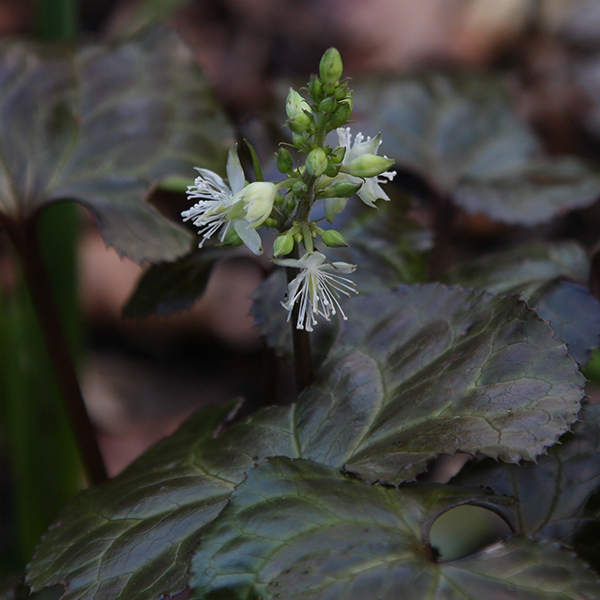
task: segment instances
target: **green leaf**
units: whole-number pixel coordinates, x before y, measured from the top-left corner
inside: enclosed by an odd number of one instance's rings
[[[171,263],[163,263],[151,265],[142,276],[138,282],[134,292],[123,309],[123,316],[130,318],[141,318],[153,315],[168,315],[180,310],[191,308],[198,299],[203,295],[213,268],[217,261],[230,253],[229,249],[196,250]]]
[[[479,485],[492,489],[499,494],[507,494],[517,498],[518,532],[539,539],[555,540],[572,547],[598,570],[600,569],[600,508],[598,501],[600,490],[600,404],[587,405],[581,414],[581,421],[575,424],[573,432],[561,437],[561,443],[550,448],[547,455],[539,457],[536,464],[526,463],[520,466],[500,464],[489,460],[468,464],[452,482],[458,485]]]
[[[85,491],[66,507],[58,521],[42,540],[28,569],[28,582],[35,590],[57,583],[66,583],[65,600],[157,600],[165,595],[181,592],[187,585],[189,577],[188,568],[205,526],[220,513],[234,487],[254,464],[254,457],[276,454],[297,455],[291,427],[292,413],[289,408],[268,409],[231,428],[225,435],[216,438],[217,428],[232,407],[203,409],[188,421],[173,435],[159,443],[118,476],[105,484]]]
[[[536,544],[524,538],[516,538],[460,560],[448,563],[437,563],[428,542],[428,529],[432,520],[445,510],[471,502],[503,513],[503,505],[494,503],[497,498],[444,486],[407,486],[397,489],[369,485],[344,476],[337,471],[308,461],[273,458],[249,472],[246,481],[236,489],[224,511],[207,531],[192,564],[192,599],[199,600],[207,598],[317,600],[340,598],[347,600],[374,598],[385,600],[398,598],[464,600],[471,598],[551,600],[600,597],[597,578],[575,557],[551,544]]]
[[[5,43],[0,50],[0,78],[4,85],[0,100],[0,150],[4,158],[0,171],[0,209],[8,219],[17,220],[30,217],[50,202],[66,199],[79,201],[93,212],[107,244],[136,261],[172,260],[187,252],[193,238],[185,228],[168,220],[145,201],[153,185],[170,176],[191,176],[195,165],[212,168],[224,162],[225,149],[231,138],[231,130],[199,71],[175,34],[160,26],[136,39],[113,46],[87,45],[75,53],[22,43]]]
[[[346,262],[359,266],[349,278],[356,283],[356,289],[361,293],[369,293],[380,290],[387,290],[401,283],[412,283],[425,280],[426,264],[426,252],[431,248],[432,240],[431,232],[419,226],[407,216],[408,205],[405,199],[395,199],[389,202],[379,202],[379,210],[365,207],[340,230],[349,244],[348,248],[326,249],[329,260]],[[286,279],[283,269],[276,269],[252,294],[253,302],[252,313],[259,331],[271,348],[291,362],[292,356],[292,341],[290,325],[287,321],[288,313],[280,307],[286,292]],[[318,358],[322,359],[331,345],[338,323],[329,324],[322,319],[310,338]],[[342,305],[347,306],[343,298]]]
[[[396,167],[419,174],[437,194],[450,197],[467,211],[484,214],[498,221],[528,225],[544,222],[563,212],[592,204],[600,195],[600,176],[596,170],[576,158],[543,156],[540,144],[531,131],[518,120],[510,108],[505,89],[497,79],[481,75],[463,75],[452,77],[432,74],[413,78],[366,79],[355,84],[355,115],[370,134],[384,133],[383,146],[385,153],[396,161]]]
[[[558,244],[532,244],[500,252],[492,253],[459,265],[443,277],[444,282],[485,289],[496,294],[521,294],[521,299],[527,301],[530,307],[535,309],[539,316],[550,322],[558,337],[567,343],[570,353],[582,366],[588,362],[591,350],[597,347],[600,339],[600,304],[583,283],[589,279],[590,265],[584,250],[576,243],[569,242]]]
[[[298,403],[296,420],[302,457],[325,464],[344,468],[366,480],[396,484],[415,478],[433,457],[460,451],[516,462],[523,458],[532,460],[565,433],[576,418],[582,396],[583,378],[563,343],[555,338],[549,325],[514,297],[504,298],[481,292],[435,285],[403,286],[390,292],[355,298],[347,303],[348,327],[320,371],[314,384],[305,390]]]

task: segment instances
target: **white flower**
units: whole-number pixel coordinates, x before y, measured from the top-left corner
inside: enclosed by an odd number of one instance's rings
[[[245,245],[255,254],[262,254],[261,239],[255,229],[262,224],[270,214],[277,191],[276,185],[268,182],[256,182],[246,185],[245,176],[238,157],[236,145],[229,150],[227,165],[228,186],[219,175],[207,169],[196,168],[200,175],[195,181],[193,185],[188,187],[187,194],[190,199],[200,199],[191,208],[181,213],[184,221],[193,220],[193,224],[198,227],[202,236],[199,247],[203,246],[204,242],[220,230],[220,241],[223,242],[231,226],[232,226]]]
[[[354,161],[367,154],[376,156],[379,147],[381,143],[381,134],[372,139],[368,137],[364,140],[364,135],[360,132],[356,134],[354,142],[352,144],[352,137],[350,128],[337,128],[337,132],[340,146],[345,147],[346,151],[341,165],[348,167]],[[361,188],[357,193],[363,202],[369,206],[374,207],[376,199],[383,199],[389,201],[390,199],[386,192],[381,188],[381,184],[391,181],[396,176],[396,171],[385,171],[376,176],[364,178],[364,182]],[[351,175],[346,174],[341,176],[357,183],[360,179]]]
[[[316,317],[320,314],[328,320],[339,311],[343,319],[347,319],[339,303],[339,293],[350,297],[350,293],[357,293],[351,280],[341,276],[337,273],[352,273],[357,266],[342,262],[326,263],[326,258],[321,252],[308,252],[301,259],[283,259],[274,261],[278,265],[301,269],[300,273],[288,285],[288,299],[281,304],[288,312],[288,322],[290,319],[294,305],[299,301],[299,311],[296,327],[310,332],[317,323]]]

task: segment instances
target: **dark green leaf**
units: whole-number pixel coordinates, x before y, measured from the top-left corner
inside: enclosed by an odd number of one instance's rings
[[[600,197],[600,178],[598,172],[578,159],[567,157],[546,157],[542,159],[532,160],[515,168],[511,165],[506,171],[489,176],[485,174],[482,176],[474,175],[464,178],[452,195],[453,199],[459,206],[472,213],[482,213],[494,220],[510,224],[530,226],[549,221],[556,216],[568,211],[589,206]]]
[[[494,503],[495,498],[445,486],[406,486],[399,489],[371,486],[344,476],[337,471],[308,461],[274,458],[249,472],[246,481],[236,489],[224,511],[207,531],[193,561],[192,598],[265,599],[284,598],[288,600],[363,599],[395,600],[399,598],[449,600],[522,598],[529,600],[561,600],[600,597],[597,578],[575,557],[551,544],[536,544],[524,538],[517,538],[452,563],[436,563],[427,539],[428,524],[444,510],[470,502],[501,512],[504,507]]]
[[[138,282],[136,289],[124,308],[123,313],[124,317],[141,318],[153,315],[166,315],[181,310],[191,308],[196,301],[203,295],[214,265],[219,259],[229,254],[228,250],[213,249],[197,250],[171,263],[162,263],[150,266]]]
[[[327,465],[341,466],[365,479],[395,484],[410,480],[425,469],[428,461],[440,454],[452,454],[460,450],[515,462],[523,458],[532,460],[554,442],[575,421],[582,396],[583,378],[563,343],[555,338],[549,325],[514,297],[503,298],[485,293],[435,285],[403,286],[391,292],[356,298],[347,303],[349,326],[310,388],[305,391],[298,404],[296,421],[302,456]]]
[[[226,436],[213,438],[213,433],[230,408],[205,409],[192,418],[172,436],[162,441],[108,484],[85,491],[67,506],[59,520],[43,539],[29,568],[28,581],[35,589],[61,582],[67,582],[66,600],[152,600],[182,591],[188,583],[188,566],[204,528],[222,509],[235,484],[240,482],[256,456],[275,454],[296,455],[290,447],[294,440],[284,429],[291,430],[291,412],[289,408],[266,410],[229,430]]]
[[[23,44],[5,44],[0,51],[0,80],[3,86],[0,101],[0,148],[3,158],[0,171],[0,208],[10,220],[28,217],[48,203],[63,199],[78,200],[92,211],[108,244],[135,260],[171,260],[187,252],[193,238],[185,228],[166,219],[144,200],[154,184],[169,176],[191,176],[195,165],[212,168],[220,167],[231,135],[231,130],[191,57],[174,34],[161,27],[117,46],[86,46],[74,54]]]
[[[540,539],[555,540],[575,548],[581,556],[590,562],[596,569],[600,569],[600,538],[597,534],[600,529],[600,506],[598,502],[600,491],[600,405],[594,403],[582,411],[582,421],[574,425],[573,432],[561,437],[561,443],[550,448],[548,454],[539,458],[537,464],[527,463],[520,466],[506,465],[488,460],[467,465],[453,481],[461,485],[481,485],[492,489],[499,494],[508,494],[518,499],[518,528],[521,533]]]
[[[519,294],[541,317],[550,322],[558,337],[567,343],[570,352],[581,365],[586,364],[590,356],[590,350],[598,346],[600,334],[600,305],[586,286],[570,279],[586,282],[589,277],[590,267],[588,259],[583,249],[575,243],[545,244],[538,243],[491,254],[459,265],[444,277],[445,282],[486,289],[496,294]]]
[[[595,170],[576,158],[542,157],[540,144],[530,130],[519,121],[510,108],[504,88],[497,80],[481,75],[467,75],[452,77],[433,74],[417,78],[368,79],[355,85],[355,115],[370,134],[383,133],[383,150],[396,161],[396,167],[419,174],[440,196],[448,195],[467,210],[484,214],[499,221],[529,225],[546,221],[563,212],[592,204],[600,195],[600,177]]]

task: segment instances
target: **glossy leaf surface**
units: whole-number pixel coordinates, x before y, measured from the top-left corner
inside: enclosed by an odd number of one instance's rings
[[[187,230],[165,218],[144,200],[152,186],[165,177],[177,175],[192,176],[194,166],[214,167],[221,162],[232,133],[201,74],[175,34],[160,26],[134,40],[113,46],[87,46],[73,54],[22,43],[3,45],[0,58],[0,80],[3,86],[0,101],[0,149],[4,158],[0,172],[0,209],[6,217],[15,220],[29,217],[48,203],[65,199],[78,200],[92,211],[107,243],[136,261],[172,260],[189,249],[193,238]]]
[[[158,444],[121,474],[106,484],[86,491],[67,506],[59,520],[43,539],[29,568],[28,583],[36,589],[56,583],[66,583],[65,600],[152,600],[183,591],[188,582],[190,561],[205,526],[220,513],[234,487],[253,464],[253,457],[274,454],[294,454],[289,447],[289,437],[282,433],[291,418],[289,409],[267,410],[230,429],[226,437],[212,439],[213,434],[231,407],[218,410],[205,409],[192,418],[173,435]]]
[[[457,266],[444,277],[444,281],[470,287],[482,288],[497,294],[519,294],[541,317],[550,322],[558,337],[567,343],[570,352],[581,365],[586,364],[590,356],[590,350],[598,347],[600,339],[600,305],[584,283],[589,279],[590,265],[584,250],[575,243],[556,244],[534,244],[490,254]]]
[[[420,599],[514,598],[543,599],[599,598],[598,579],[576,558],[550,544],[536,544],[524,538],[517,538],[461,560],[437,564],[427,542],[427,523],[443,510],[469,502],[502,510],[491,498],[444,486],[411,486],[394,489],[370,485],[344,476],[337,471],[308,461],[274,458],[250,471],[245,482],[236,489],[226,509],[207,531],[192,566],[192,599],[199,600],[211,598],[300,599],[318,600],[343,598],[349,600],[369,598],[384,600],[401,598]]]
[[[510,107],[506,93],[499,81],[487,76],[477,75],[451,77],[433,74],[421,77],[386,79],[368,79],[355,85],[355,116],[369,135],[384,133],[384,152],[396,162],[396,167],[418,174],[438,196],[449,197],[469,212],[482,213],[495,220],[513,224],[531,225],[547,221],[560,213],[592,204],[600,195],[600,178],[596,170],[576,158],[543,156],[540,143],[529,129],[517,119]]]
[[[485,293],[435,285],[403,286],[394,291],[354,299],[347,304],[350,324],[312,385],[299,399],[296,421],[302,456],[324,464],[341,466],[367,480],[395,484],[412,479],[425,469],[427,462],[439,454],[477,453],[511,462],[534,458],[568,429],[575,420],[582,395],[583,378],[563,343],[555,338],[549,325],[515,298],[502,298]]]
[[[520,532],[538,539],[555,540],[575,548],[580,555],[599,569],[600,539],[597,534],[600,529],[600,507],[598,503],[600,481],[600,404],[591,404],[581,412],[581,422],[576,423],[572,432],[565,435],[558,444],[549,449],[548,454],[539,458],[536,463],[523,463],[520,467],[488,461],[470,464],[453,480],[456,484],[479,485],[492,489],[499,494],[507,494],[517,499],[518,527]]]

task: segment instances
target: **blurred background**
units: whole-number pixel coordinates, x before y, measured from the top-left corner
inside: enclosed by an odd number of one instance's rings
[[[260,115],[272,103],[282,80],[302,80],[316,70],[323,50],[335,45],[342,54],[346,73],[352,77],[375,72],[403,74],[426,69],[494,69],[508,74],[517,112],[537,129],[551,152],[600,156],[600,0],[381,0],[80,0],[78,4],[81,38],[100,40],[131,34],[153,19],[164,19],[188,42],[231,120],[243,133],[260,141]],[[138,321],[121,319],[121,310],[144,269],[107,249],[90,216],[82,210],[78,254],[79,287],[86,335],[84,357],[81,365],[83,392],[100,436],[100,442],[110,475],[115,475],[144,450],[174,429],[199,406],[229,400],[239,394],[247,399],[249,410],[259,406],[272,383],[274,365],[285,373],[286,366],[269,355],[252,324],[249,294],[265,275],[261,264],[241,254],[217,265],[204,298],[190,311]],[[31,36],[33,28],[33,3],[22,0],[0,0],[0,33],[4,36]],[[8,287],[15,278],[5,240],[0,237],[0,280]],[[9,514],[10,479],[5,468],[0,471],[0,514]],[[487,222],[471,218],[465,226],[468,235],[484,237],[492,230]],[[186,197],[166,198],[179,210]]]

